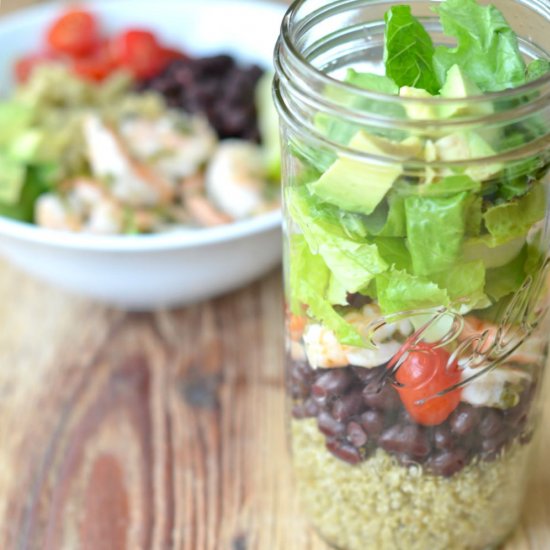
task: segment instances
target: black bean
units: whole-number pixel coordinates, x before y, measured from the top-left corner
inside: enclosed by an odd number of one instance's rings
[[[479,426],[479,432],[482,436],[486,438],[490,438],[494,436],[499,432],[503,425],[502,417],[501,413],[493,409],[489,408],[485,408],[482,413],[482,417]]]
[[[507,438],[507,434],[501,432],[495,436],[491,438],[486,438],[482,440],[480,445],[482,457],[487,460],[490,460],[496,457],[504,446],[506,442]]]
[[[450,477],[464,468],[467,463],[467,454],[465,450],[458,447],[457,449],[453,450],[442,451],[432,456],[430,456],[426,462],[426,469],[435,474],[446,477]]]
[[[388,452],[397,453],[395,454],[405,453],[417,458],[425,457],[430,451],[430,445],[425,430],[419,426],[411,425],[401,425],[397,424],[383,431],[378,440],[378,445]]]
[[[433,430],[433,439],[434,445],[437,449],[442,450],[447,450],[452,449],[455,445],[455,439],[451,432],[451,431],[447,424],[436,426]]]
[[[319,406],[314,399],[310,398],[305,401],[303,405],[304,409],[304,415],[307,417],[316,417],[320,412],[320,408]]]
[[[319,430],[324,434],[331,437],[342,435],[345,431],[345,424],[339,422],[332,417],[329,413],[325,411],[321,411],[317,418],[317,422]]]
[[[353,465],[358,464],[361,460],[361,455],[357,449],[352,445],[346,442],[334,439],[328,439],[326,445],[327,449],[336,457]]]
[[[375,380],[379,380],[385,369],[375,368],[366,368],[362,367],[352,366],[351,368],[356,377],[365,385]]]
[[[404,424],[415,424],[416,422],[410,414],[404,409],[399,413],[398,418],[398,422]]]
[[[339,421],[344,421],[352,416],[359,415],[364,410],[365,406],[362,395],[362,389],[358,388],[351,391],[347,394],[336,399],[332,407],[332,416]]]
[[[312,386],[312,393],[315,397],[320,398],[335,397],[344,393],[354,382],[354,378],[351,372],[345,368],[335,368],[327,371],[318,377]]]
[[[308,417],[305,413],[305,408],[303,403],[300,403],[293,405],[291,412],[292,416],[296,419],[302,419]]]
[[[369,407],[380,410],[388,411],[395,408],[399,405],[399,398],[397,392],[387,382],[382,385],[376,380],[366,385],[363,391],[363,397],[365,402]]]
[[[358,422],[353,421],[349,422],[346,428],[347,438],[355,447],[362,447],[367,443],[368,437],[364,430]]]
[[[459,435],[464,436],[470,433],[475,427],[479,421],[479,417],[477,409],[465,403],[461,403],[455,411],[453,412],[449,418],[449,424],[453,432]]]
[[[384,416],[382,412],[374,410],[369,410],[360,415],[360,421],[362,426],[366,431],[369,436],[373,437],[377,437],[382,431],[384,427]]]
[[[354,308],[359,309],[366,305],[370,304],[373,300],[368,296],[357,293],[348,293],[346,298],[347,302],[350,306]]]

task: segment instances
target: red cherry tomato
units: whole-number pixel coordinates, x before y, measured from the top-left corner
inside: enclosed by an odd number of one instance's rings
[[[138,79],[145,79],[153,77],[162,71],[166,64],[164,53],[154,34],[145,30],[133,29],[123,33],[116,38],[113,43],[113,56],[118,65],[128,69]]]
[[[49,52],[41,52],[43,53],[30,54],[22,57],[15,62],[14,68],[14,72],[17,82],[21,84],[26,82],[30,77],[32,72],[36,66],[55,60],[58,57],[54,54]]]
[[[79,76],[90,81],[101,82],[111,74],[117,67],[116,63],[113,59],[109,42],[104,42],[98,49],[88,56],[75,59],[73,63],[73,71]]]
[[[49,45],[54,51],[74,57],[86,56],[91,54],[97,47],[100,41],[99,29],[95,17],[90,13],[86,11],[77,9],[71,9],[58,18],[49,29],[47,36],[47,40]]]
[[[442,348],[436,348],[432,345],[425,343],[418,343],[411,350],[408,343],[398,352],[396,357],[400,357],[406,352],[406,356],[395,375],[396,380],[401,386],[396,388],[405,408],[414,420],[420,424],[430,426],[440,424],[446,420],[459,404],[462,390],[458,389],[438,397],[433,397],[438,393],[460,382],[461,376],[456,362],[447,366],[450,356],[449,352]],[[389,368],[394,365],[390,364]]]

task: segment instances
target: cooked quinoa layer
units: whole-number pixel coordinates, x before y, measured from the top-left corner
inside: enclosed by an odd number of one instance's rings
[[[314,419],[292,421],[293,448],[296,482],[304,505],[319,533],[334,546],[346,550],[475,550],[493,547],[507,536],[517,521],[521,508],[531,444],[514,446],[493,462],[479,461],[471,464],[450,478],[427,474],[419,467],[404,467],[379,448],[370,459],[353,466],[334,457],[325,449],[325,439],[318,429]]]

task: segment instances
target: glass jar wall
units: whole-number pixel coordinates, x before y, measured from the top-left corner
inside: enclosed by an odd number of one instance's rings
[[[466,60],[434,73],[440,84],[431,86],[422,67],[414,86],[395,83],[407,77],[387,64],[392,52],[384,40],[384,15],[398,3],[359,1],[320,2],[305,0],[295,3],[286,16],[276,51],[275,97],[282,124],[285,218],[285,269],[289,419],[296,481],[305,509],[320,534],[335,547],[348,550],[483,549],[499,544],[512,530],[520,512],[537,423],[541,382],[547,355],[548,187],[550,183],[550,75],[527,77],[531,60],[548,57],[550,8],[537,1],[503,2],[498,5],[517,33],[524,74],[508,86],[486,67],[480,78]],[[455,46],[456,37],[445,35],[432,2],[414,1],[411,10],[436,45]],[[396,10],[393,17],[411,15]]]

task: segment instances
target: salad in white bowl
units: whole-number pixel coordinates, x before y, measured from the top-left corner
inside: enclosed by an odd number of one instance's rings
[[[215,295],[249,282],[280,261],[279,168],[278,131],[270,95],[272,47],[285,9],[275,4],[230,0],[200,2],[166,0],[152,5],[145,1],[115,0],[68,8],[51,5],[32,8],[0,20],[0,39],[8,45],[0,71],[14,75],[14,83],[0,104],[0,250],[21,267],[67,289],[133,310],[182,304]],[[244,22],[255,31],[243,36],[210,23],[213,11],[223,19]]]

